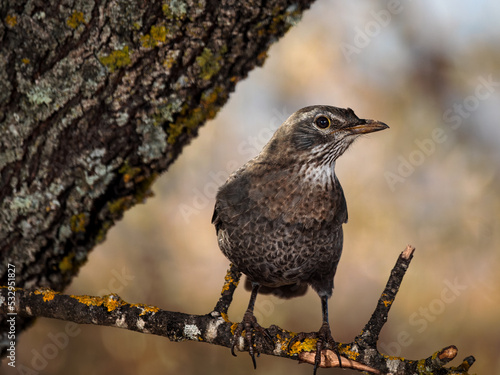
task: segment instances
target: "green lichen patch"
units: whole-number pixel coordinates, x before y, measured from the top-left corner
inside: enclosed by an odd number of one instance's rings
[[[140,170],[136,167],[136,173],[131,181],[135,182],[135,191],[133,195],[127,195],[116,199],[107,203],[108,210],[113,220],[121,218],[124,212],[135,205],[135,204],[144,202],[149,197],[153,195],[153,194],[150,188],[157,176],[155,172],[149,177],[139,174]],[[107,231],[108,227],[103,225],[102,234],[100,230],[98,236],[98,241],[102,240],[106,231]]]
[[[187,4],[184,2],[180,0],[172,0],[167,3],[162,4],[162,9],[163,13],[166,18],[171,20],[174,19],[183,19],[185,16],[187,12]]]
[[[109,211],[113,217],[117,218],[121,217],[124,211],[125,211],[134,205],[133,198],[132,196],[126,196],[117,199],[108,203],[108,207]]]
[[[128,162],[129,161],[125,161],[121,168],[120,168],[118,172],[123,175],[123,180],[126,184],[127,183],[135,177],[141,170],[140,168],[136,167],[131,167]]]
[[[131,60],[129,54],[129,46],[125,46],[120,50],[116,50],[107,56],[103,56],[99,58],[100,62],[111,72],[113,72],[117,69],[121,68],[130,64]]]
[[[218,73],[221,67],[221,61],[224,55],[227,51],[227,47],[223,47],[219,52],[215,54],[208,48],[204,48],[202,54],[196,58],[196,62],[200,69],[200,78],[204,80],[209,80],[217,73]]]
[[[108,231],[112,226],[113,225],[113,221],[111,220],[103,222],[103,223],[96,236],[95,241],[95,245],[102,243],[105,239]]]
[[[295,5],[290,5],[283,13],[281,8],[278,7],[273,10],[273,17],[271,22],[268,28],[268,32],[273,35],[281,33],[282,28],[281,25],[284,24],[286,32],[291,26],[296,24],[300,21],[302,14],[299,8]]]
[[[73,268],[73,260],[75,256],[75,254],[74,253],[70,253],[70,254],[64,257],[59,263],[59,268],[62,273],[65,273],[72,270]]]
[[[142,137],[142,144],[138,148],[138,153],[141,157],[143,162],[148,163],[153,160],[162,158],[167,148],[167,140],[166,142],[167,135],[165,131],[161,126],[157,126],[157,119],[153,118],[148,118],[142,123],[137,126],[137,131]]]
[[[189,115],[179,117],[175,123],[169,124],[167,143],[170,144],[174,144],[178,136],[183,133],[184,129],[190,130],[196,128],[197,126],[205,121],[206,117],[201,108],[197,107],[190,111]],[[183,112],[188,112],[188,107],[186,104],[183,109]]]
[[[174,123],[169,124],[167,143],[174,144],[178,136],[185,130],[189,132],[193,130],[206,121],[215,117],[221,105],[225,102],[227,95],[224,88],[220,86],[215,86],[217,87],[205,91],[202,95],[199,106],[191,110],[188,104],[184,105],[182,111]]]
[[[53,101],[52,97],[54,93],[51,87],[44,84],[40,84],[33,87],[26,95],[29,102],[35,105],[49,105]]]
[[[178,97],[170,96],[166,104],[162,105],[158,105],[158,106],[153,116],[153,124],[156,126],[160,126],[167,122],[173,122],[175,113],[176,114],[182,111],[182,101]]]
[[[79,213],[81,214],[73,215],[70,219],[70,225],[72,232],[77,233],[81,233],[85,232],[85,228],[87,224],[88,216],[86,213]]]
[[[134,197],[136,202],[141,203],[143,202],[148,198],[154,195],[151,189],[151,186],[158,176],[158,173],[154,172],[148,177],[141,176],[141,178],[136,180],[137,185],[136,190]]]

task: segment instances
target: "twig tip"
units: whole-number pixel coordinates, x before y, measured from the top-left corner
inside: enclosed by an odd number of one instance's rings
[[[412,257],[415,250],[415,247],[411,246],[413,245],[408,244],[404,251],[403,251],[401,255],[404,259],[408,259]]]

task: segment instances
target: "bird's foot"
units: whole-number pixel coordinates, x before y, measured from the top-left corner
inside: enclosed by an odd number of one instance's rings
[[[231,349],[232,356],[236,356],[235,352],[235,348],[244,330],[245,333],[244,338],[245,339],[249,349],[249,353],[252,359],[254,370],[256,367],[256,363],[255,354],[260,355],[254,346],[254,336],[256,332],[259,333],[266,339],[272,343],[273,341],[272,337],[269,334],[266,329],[262,328],[258,323],[252,311],[247,310],[244,315],[242,321],[238,325],[234,333],[233,337],[233,341]]]
[[[290,351],[292,346],[297,342],[300,342],[306,339],[317,339],[316,346],[316,351],[314,367],[313,374],[316,375],[317,368],[318,368],[321,362],[321,354],[323,350],[328,349],[332,350],[337,356],[339,360],[340,367],[342,367],[341,364],[340,354],[338,353],[336,341],[333,339],[330,328],[329,323],[325,322],[323,324],[318,332],[309,332],[311,333],[302,332],[298,333],[295,337],[292,338],[288,345],[288,351]]]

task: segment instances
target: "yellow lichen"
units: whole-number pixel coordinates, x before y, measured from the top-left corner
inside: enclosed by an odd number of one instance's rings
[[[100,306],[104,303],[102,297],[94,297],[86,295],[76,296],[78,295],[70,295],[71,298],[75,299],[79,302],[88,306]]]
[[[230,321],[227,314],[223,312],[220,313],[224,321],[230,323]]]
[[[85,295],[78,296],[74,295],[70,295],[70,297],[75,299],[79,302],[88,306],[105,306],[109,313],[117,308],[127,304],[126,302],[121,299],[118,295],[114,294],[110,294],[102,297],[98,297]]]
[[[63,258],[59,263],[59,268],[62,273],[64,273],[72,269],[73,269],[73,259],[75,255],[76,254],[72,253]]]
[[[128,46],[124,46],[123,49],[114,51],[110,54],[106,56],[99,57],[100,62],[110,70],[110,72],[114,72],[117,69],[129,65],[131,61],[129,54],[129,50]]]
[[[112,294],[104,296],[104,306],[107,307],[109,313],[117,308],[127,304],[126,302],[121,299],[118,295],[114,294]]]
[[[427,372],[425,363],[425,359],[421,359],[423,360],[419,360],[417,364],[417,369],[419,373],[425,373]]]
[[[165,26],[161,26],[153,25],[150,30],[150,33],[145,35],[141,36],[141,42],[143,47],[148,48],[153,48],[157,46],[157,45],[166,41],[167,33],[168,31]]]
[[[166,17],[170,16],[171,15],[170,8],[168,5],[169,4],[164,3],[163,5],[162,3],[162,11]]]
[[[295,333],[291,333],[291,338],[289,339],[285,339],[284,341],[280,341],[282,340],[281,335],[277,334],[278,342],[282,343],[281,344],[281,349],[283,352],[287,352],[288,351],[288,347],[291,340],[296,335]]]
[[[162,43],[166,41],[167,30],[165,26],[157,26],[153,25],[151,28],[150,32],[151,36],[155,41],[160,42]]]
[[[353,351],[351,346],[349,345],[340,345],[339,348],[339,352],[346,357],[352,360],[356,360],[359,356],[359,352],[355,351]]]
[[[404,360],[404,358],[402,357],[391,356],[381,353],[382,357],[383,357],[388,360]]]
[[[267,57],[267,50],[263,51],[257,56],[257,59],[258,65],[263,65],[264,62]]]
[[[7,15],[5,19],[5,22],[8,27],[11,28],[15,26],[16,26],[17,22],[17,16],[15,15]]]
[[[79,25],[83,23],[83,24],[86,23],[83,13],[78,11],[74,11],[71,15],[66,21],[66,24],[73,29],[76,29]]]
[[[52,301],[57,293],[58,295],[59,293],[54,291],[54,290],[47,288],[41,288],[43,289],[38,289],[34,291],[34,294],[39,295],[43,295],[43,301],[45,302]]]
[[[22,58],[21,60],[23,64],[28,65],[30,63],[30,59],[26,58]]]
[[[315,351],[316,347],[317,339],[316,339],[307,338],[302,341],[296,341],[290,348],[289,355],[297,354],[304,351],[308,352]],[[288,342],[290,341],[285,341],[283,345],[282,344],[282,348],[285,352],[288,347]]]
[[[239,323],[233,323],[231,326],[231,333],[233,336],[235,332],[238,327]]]
[[[152,313],[153,314],[159,311],[160,310],[158,307],[142,304],[130,304],[130,307],[134,307],[142,309],[142,311],[139,316],[142,316],[148,313]]]
[[[460,370],[460,371],[464,372],[463,371],[467,372],[470,368],[471,366],[467,360],[464,360],[460,365],[459,367],[464,370]],[[454,369],[458,369],[455,367],[453,367],[452,370]]]
[[[240,281],[236,281],[232,278],[231,274],[232,274],[230,269],[229,268],[225,276],[225,282],[222,289],[222,293],[223,293],[229,289],[232,283],[233,284],[236,288],[239,282]]]

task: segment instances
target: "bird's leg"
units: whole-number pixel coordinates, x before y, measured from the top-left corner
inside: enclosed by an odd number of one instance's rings
[[[323,322],[321,327],[318,333],[318,340],[316,346],[317,351],[316,352],[314,370],[314,374],[316,374],[317,367],[318,367],[321,361],[321,351],[328,346],[337,355],[339,362],[339,367],[342,367],[342,364],[340,356],[336,347],[336,343],[332,336],[330,327],[329,323],[328,312],[328,297],[322,295],[321,299],[322,305],[322,312]]]
[[[329,323],[328,312],[328,296],[321,296],[322,308],[322,314],[323,322],[321,327],[318,332],[307,333],[303,332],[300,333],[291,340],[288,345],[289,352],[294,343],[298,341],[302,341],[307,338],[312,338],[317,339],[316,346],[316,353],[313,374],[316,375],[317,369],[321,362],[321,354],[322,350],[329,348],[336,353],[339,361],[339,367],[342,367],[341,360],[340,356],[336,348],[336,343],[332,336]]]
[[[249,349],[249,353],[252,359],[253,365],[255,369],[256,367],[255,353],[256,351],[253,344],[253,334],[257,331],[263,335],[266,338],[272,341],[272,338],[267,331],[258,324],[256,319],[253,313],[254,307],[255,302],[260,285],[252,282],[252,288],[251,295],[248,307],[243,317],[242,322],[239,323],[234,333],[232,346],[231,348],[231,352],[233,356],[237,356],[236,355],[234,350],[244,329],[245,331],[245,339],[248,345]],[[258,351],[256,355],[259,355]]]

